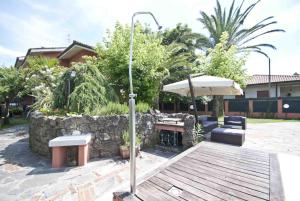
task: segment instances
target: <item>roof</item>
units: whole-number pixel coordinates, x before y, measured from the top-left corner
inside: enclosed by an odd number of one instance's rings
[[[77,53],[80,49],[84,49],[88,51],[95,52],[94,47],[91,46],[77,41],[75,40],[73,40],[73,43],[69,46],[63,51],[62,51],[58,57],[60,59],[65,59],[70,57]]]
[[[25,56],[19,56],[21,57],[17,57],[15,63],[14,67],[15,65],[15,67],[19,67],[22,63],[25,58]]]
[[[271,83],[278,83],[287,82],[296,81],[300,81],[300,75],[271,75]],[[247,85],[267,84],[269,81],[269,75],[254,75],[247,81]]]
[[[16,60],[15,67],[17,67],[22,66],[25,62],[28,56],[30,56],[32,54],[37,53],[54,52],[61,52],[67,47],[41,47],[39,48],[29,48],[25,56],[19,57],[18,56]]]

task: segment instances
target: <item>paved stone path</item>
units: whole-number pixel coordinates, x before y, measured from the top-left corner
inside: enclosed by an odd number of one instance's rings
[[[103,200],[112,200],[112,192],[119,186],[128,185],[129,177],[129,162],[126,160],[122,160],[118,157],[106,159],[91,160],[85,167],[74,167],[55,169],[51,169],[51,161],[47,158],[39,156],[31,152],[28,145],[28,138],[27,127],[21,126],[0,131],[0,200],[11,201],[49,201],[60,201],[64,200],[73,201],[80,200],[78,201]],[[152,149],[142,152],[140,157],[137,158],[137,167],[138,177],[156,168],[176,154],[169,152],[165,152]]]
[[[243,147],[249,148],[256,149],[268,152],[281,153],[290,154],[300,156],[300,122],[284,122],[280,123],[275,123],[253,124],[249,124],[246,133],[246,139]]]

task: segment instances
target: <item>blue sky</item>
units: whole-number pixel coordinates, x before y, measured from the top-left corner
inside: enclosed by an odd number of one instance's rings
[[[152,11],[164,28],[172,28],[179,22],[188,24],[196,32],[207,34],[198,20],[200,10],[208,12],[212,12],[215,4],[215,0],[126,0],[112,0],[108,1],[92,0],[67,0],[63,1],[55,0],[49,1],[27,0],[0,0],[0,6],[1,10],[0,15],[0,65],[13,65],[16,56],[20,56],[25,55],[28,48],[33,47],[67,46],[68,42],[68,33],[71,40],[77,40],[92,45],[102,41],[107,29],[112,29],[117,20],[122,23],[130,23],[130,19],[133,12],[142,10]],[[276,33],[260,39],[257,42],[265,41],[273,44],[278,48],[276,51],[271,50],[267,51],[272,59],[272,74],[291,74],[295,72],[300,72],[300,4],[300,0],[262,0],[245,23],[246,25],[250,25],[267,16],[274,16],[279,23],[274,27],[279,27],[285,29],[287,33]],[[268,74],[267,59],[260,55],[255,54],[251,54],[246,65],[249,74]],[[140,17],[139,20],[146,23],[153,24],[152,20],[148,17]],[[227,0],[220,0],[221,4],[229,7],[231,1]],[[255,2],[253,0],[245,0],[245,5]]]

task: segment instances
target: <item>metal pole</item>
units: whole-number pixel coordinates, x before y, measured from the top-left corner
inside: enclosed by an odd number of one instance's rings
[[[158,23],[158,22],[154,16],[151,12],[137,12],[133,14],[132,19],[131,25],[130,42],[129,73],[130,92],[129,97],[129,124],[130,144],[130,190],[131,194],[135,194],[136,192],[136,145],[135,120],[135,98],[136,94],[133,93],[132,72],[132,67],[133,47],[134,26],[134,18],[136,15],[143,14],[147,14],[151,15],[160,30],[162,28],[161,27]]]
[[[135,98],[134,100],[135,94],[133,94],[132,73],[132,65],[133,45],[134,25],[134,19],[135,13],[132,17],[131,27],[130,44],[130,51],[129,72],[130,91],[129,98],[129,124],[130,144],[130,192],[135,195],[136,191],[136,156],[135,150],[136,152],[135,145],[136,138],[135,127]]]
[[[271,61],[269,57],[268,58],[268,63],[269,69],[268,82],[269,96],[270,98],[271,96]]]
[[[190,91],[193,104],[194,110],[195,121],[197,121],[194,123],[198,123],[198,119],[197,110],[195,98],[194,93],[194,91],[191,79],[191,75],[188,75],[188,79]]]

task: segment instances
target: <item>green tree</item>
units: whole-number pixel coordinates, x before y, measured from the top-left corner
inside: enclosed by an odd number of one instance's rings
[[[169,58],[170,62],[168,63],[169,75],[163,81],[163,85],[172,83],[186,79],[188,75],[194,73],[195,63],[197,57],[195,53],[196,48],[200,48],[197,41],[203,35],[192,32],[192,29],[187,26],[189,25],[183,24],[178,23],[175,28],[171,29],[166,29],[162,34],[162,44],[165,45],[170,54]],[[188,99],[179,95],[171,93],[160,92],[160,101],[165,102],[175,102],[178,109],[180,101],[188,101]]]
[[[220,42],[212,49],[208,49],[208,55],[201,55],[199,58],[200,67],[200,71],[207,75],[222,77],[231,79],[235,81],[241,85],[241,87],[246,87],[246,81],[248,77],[244,68],[243,68],[245,64],[246,60],[246,54],[238,54],[238,48],[234,45],[227,47],[227,42],[229,37],[227,32],[225,32],[221,35]],[[223,115],[223,96],[216,96],[213,100],[213,113],[217,116]]]
[[[158,36],[147,29],[143,28],[140,24],[136,24],[134,34],[133,63],[132,68],[134,93],[137,93],[137,101],[147,102],[151,105],[156,101],[158,96],[160,87],[163,79],[168,73],[167,64],[169,56],[166,47],[161,44],[161,40]],[[119,97],[121,102],[127,102],[128,98],[129,90],[128,65],[129,61],[129,52],[130,26],[123,26],[117,22],[115,30],[112,34],[108,32],[108,36],[105,40],[105,44],[99,44],[97,48],[98,55],[99,55],[97,63],[100,70],[112,85]]]
[[[56,87],[59,78],[66,69],[60,66],[59,65],[59,61],[53,58],[39,57],[30,57],[28,60],[28,66],[22,70],[25,79],[24,90],[21,92],[22,96],[31,96],[35,97],[36,102],[32,105],[33,109],[49,109],[53,107],[53,92]]]
[[[72,65],[60,78],[54,94],[54,107],[67,109],[72,112],[83,113],[89,113],[97,107],[106,105],[108,101],[116,100],[115,93],[97,67],[95,58],[90,57],[86,57],[84,63],[73,63]],[[75,75],[72,78],[71,73],[75,71]]]
[[[201,18],[200,16],[199,21],[203,24],[205,29],[209,32],[210,36],[206,40],[202,38],[204,46],[210,44],[210,47],[214,47],[214,45],[220,43],[222,32],[228,32],[228,37],[227,46],[236,45],[239,52],[249,51],[254,52],[260,53],[266,56],[267,55],[262,48],[266,47],[269,48],[276,49],[274,45],[266,43],[253,44],[254,39],[258,38],[264,35],[276,32],[285,32],[281,29],[270,29],[269,27],[277,23],[277,21],[273,21],[274,17],[272,16],[267,17],[258,22],[254,25],[249,27],[250,28],[245,28],[244,23],[251,12],[260,1],[259,0],[249,6],[246,9],[242,10],[244,0],[239,6],[235,7],[235,0],[233,0],[229,10],[223,9],[220,4],[218,0],[214,9],[214,14],[210,15],[203,11],[200,12]]]
[[[4,119],[5,124],[9,124],[9,106],[11,101],[16,98],[20,90],[22,89],[21,78],[22,77],[18,71],[18,70],[12,67],[1,67],[0,70],[0,102],[5,102]]]

